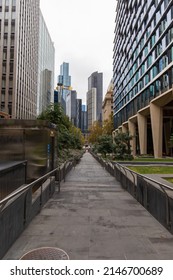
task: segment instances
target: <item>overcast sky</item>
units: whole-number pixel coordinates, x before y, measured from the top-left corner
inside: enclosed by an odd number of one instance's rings
[[[112,58],[113,54],[113,47],[115,19],[116,0],[40,0],[42,12],[50,34],[55,46],[55,82],[60,71],[60,65],[64,62],[69,62],[70,72],[72,79],[72,87],[78,92],[78,98],[82,98],[84,104],[86,102],[86,94],[88,87],[88,78],[94,71],[103,72],[103,86],[104,90],[103,95],[105,94],[112,76],[113,62]]]

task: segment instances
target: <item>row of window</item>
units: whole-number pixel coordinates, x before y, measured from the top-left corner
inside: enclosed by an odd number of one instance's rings
[[[150,70],[151,74],[149,74],[150,78],[148,79],[147,83],[149,82],[170,63],[171,63],[173,58],[172,57],[173,55],[171,47],[169,49],[167,48],[173,41],[173,27],[172,27],[164,34],[166,35],[162,36],[162,40],[159,40],[157,44],[156,43],[149,54],[148,53],[148,49],[147,47],[144,49],[146,56],[144,60],[140,65],[140,67],[138,66],[138,62],[136,61],[133,66],[120,86],[119,87],[116,83],[115,89],[116,97],[116,104],[131,90],[140,79],[144,77],[144,74],[148,75],[146,71]],[[122,74],[122,78],[124,75],[126,74]],[[127,80],[129,81],[127,84]]]
[[[124,61],[122,65],[117,66],[117,63],[114,67],[114,69],[116,69],[114,76],[116,76],[115,83],[118,87],[122,84],[123,80],[126,85],[131,77],[132,77],[136,70],[139,66],[146,58],[149,52],[150,52],[150,56],[152,54],[151,51],[155,44],[155,42],[158,42],[162,37],[163,31],[160,36],[159,29],[160,30],[159,25],[156,30],[152,35],[148,41],[144,48],[144,39],[142,39],[142,49],[141,50],[141,46],[136,48],[135,53],[128,56],[131,56],[130,61],[127,56],[123,56],[121,59],[122,62],[124,57]],[[164,39],[162,43],[161,41],[157,48],[157,52],[156,56],[160,55],[163,49],[168,45],[170,40],[172,40],[173,34],[173,29],[169,29],[169,33],[168,31],[165,39]],[[171,10],[169,10],[166,17],[166,21],[165,28],[170,24],[173,18],[173,12],[171,16]]]
[[[156,97],[160,95],[171,88],[172,88],[173,80],[173,67],[172,67],[159,78],[155,81],[149,86],[138,96],[130,102],[120,111],[115,115],[114,119],[115,123],[115,127],[121,126],[120,125],[124,122],[126,122],[131,116],[136,115],[139,110],[149,105],[150,101]]]
[[[148,56],[147,60],[145,62],[139,69],[125,88],[124,86],[124,89],[122,85],[118,90],[115,86],[116,96],[115,105],[117,106],[118,105],[117,109],[119,109],[120,108],[122,104],[117,104],[125,97],[123,96],[129,95],[130,91],[132,91],[136,94],[153,79],[170,64],[173,60],[173,47],[170,47],[166,49],[165,50],[162,54],[162,56],[157,56],[157,45],[156,47],[153,51],[152,55]],[[166,38],[164,37],[162,41]],[[133,96],[134,95],[130,96],[133,97]]]

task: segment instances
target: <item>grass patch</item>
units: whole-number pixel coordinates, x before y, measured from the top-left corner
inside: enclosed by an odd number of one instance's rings
[[[171,183],[173,183],[173,178],[167,178],[169,177],[165,178],[165,176],[163,179]]]
[[[130,168],[131,170],[141,174],[173,174],[173,166],[128,166],[129,170]]]
[[[160,159],[156,158],[158,159],[152,158],[136,158],[131,161],[133,162],[173,162],[173,158],[158,158]]]

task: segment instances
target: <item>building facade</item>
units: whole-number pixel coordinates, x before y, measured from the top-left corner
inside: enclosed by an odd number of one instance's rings
[[[114,91],[113,95],[114,101],[114,119],[115,133],[128,131],[133,137],[131,143],[133,155],[140,154],[153,154],[156,158],[165,155],[170,155],[172,149],[170,141],[170,137],[173,131],[173,90],[172,86],[173,82],[173,1],[169,0],[119,0],[117,4],[115,33],[113,63],[113,77]]]
[[[58,77],[58,84],[62,87],[61,89],[62,93],[61,91],[62,98],[66,101],[67,94],[68,94],[70,90],[68,88],[72,87],[71,86],[71,76],[69,74],[69,63],[63,62],[61,66],[60,67],[60,75]]]
[[[96,120],[97,122],[97,89],[95,88],[93,88],[87,92],[87,114],[88,120],[87,118],[88,127],[88,131]]]
[[[55,54],[55,50],[54,45],[51,38],[41,11],[40,10],[39,31],[39,47],[38,68],[38,84],[37,105],[37,114],[39,114],[44,110],[45,110],[50,103],[53,102],[54,84],[54,74]]]
[[[66,102],[66,114],[69,118],[72,123],[72,124],[76,126],[76,113],[77,107],[76,109],[77,101],[76,103],[77,97],[77,92],[74,90],[72,90],[67,93]]]
[[[39,0],[32,0],[28,1],[20,0],[0,0],[0,111],[8,115],[12,118],[23,119],[31,119],[36,118],[37,112],[37,91],[38,71],[38,67],[39,27]]]
[[[102,120],[102,110],[103,92],[103,73],[101,73],[95,72],[91,74],[91,75],[88,79],[88,92],[92,92],[92,89],[95,89],[96,95],[96,120],[101,122]]]
[[[81,121],[81,129],[83,134],[86,134],[88,130],[87,119],[87,106],[86,105],[82,105]]]
[[[82,99],[77,99],[76,102],[76,127],[81,129],[82,127]]]
[[[111,81],[108,88],[102,104],[102,120],[103,122],[107,120],[108,120],[111,115],[112,113],[113,115],[113,85],[112,81]]]

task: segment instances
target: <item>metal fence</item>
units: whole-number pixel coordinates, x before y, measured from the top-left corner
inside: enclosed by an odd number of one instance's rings
[[[24,186],[16,190],[0,201],[0,254],[0,258],[2,258],[9,248],[26,227],[31,221],[40,211],[43,206],[49,199],[53,194],[57,187],[59,192],[60,190],[61,181],[66,179],[66,176],[71,169],[80,161],[80,157],[74,157],[72,161],[67,161],[50,172],[31,183]]]
[[[120,182],[122,187],[126,190],[144,207],[163,225],[173,234],[173,188],[167,185],[155,180],[143,175],[137,173],[131,170],[125,166],[116,162],[105,161],[99,156],[91,152],[95,159],[113,176]]]

